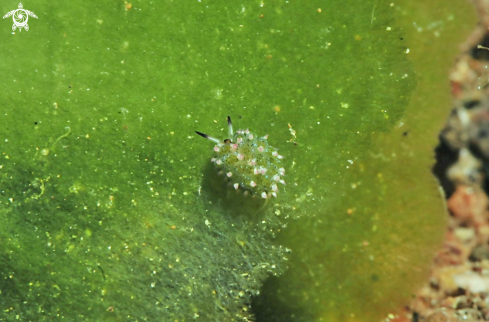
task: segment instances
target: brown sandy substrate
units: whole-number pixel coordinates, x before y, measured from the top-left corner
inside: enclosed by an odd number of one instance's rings
[[[414,299],[402,314],[387,317],[386,321],[405,322],[411,321],[438,322],[467,321],[489,321],[489,214],[488,210],[489,166],[489,1],[473,1],[480,15],[480,23],[461,48],[461,52],[450,74],[453,99],[453,109],[445,127],[440,134],[440,144],[437,149],[437,163],[434,168],[434,172],[439,178],[447,195],[447,204],[450,215],[444,244],[435,257],[430,279],[417,293]]]

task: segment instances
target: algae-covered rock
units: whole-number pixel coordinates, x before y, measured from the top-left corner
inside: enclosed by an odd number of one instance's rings
[[[290,229],[281,236],[285,244],[295,245],[289,271],[279,278],[270,280],[255,305],[260,321],[378,321],[402,309],[411,298],[414,292],[427,278],[432,256],[441,243],[445,226],[444,202],[438,187],[430,172],[435,159],[433,150],[437,143],[437,136],[451,107],[447,76],[458,47],[475,22],[470,4],[457,2],[438,2],[403,1],[385,5],[396,19],[384,28],[392,28],[391,24],[403,27],[398,36],[404,48],[397,58],[399,65],[406,56],[413,62],[413,74],[417,81],[417,87],[406,109],[388,133],[373,133],[366,154],[356,154],[335,190],[320,194],[311,189],[312,195],[321,195],[315,199],[316,217],[289,223]],[[343,193],[335,203],[325,199],[327,194],[336,196]]]
[[[415,70],[409,61],[403,33],[392,21],[395,8],[383,1],[324,2],[264,1],[227,2],[187,1],[108,3],[74,1],[53,5],[45,0],[24,6],[40,18],[29,22],[30,30],[12,33],[8,22],[3,25],[1,56],[2,78],[0,144],[0,318],[7,320],[84,320],[123,321],[186,320],[221,321],[251,319],[250,297],[258,294],[266,278],[284,273],[292,249],[291,269],[276,285],[280,294],[272,294],[269,303],[286,303],[286,310],[299,318],[326,318],[332,322],[365,309],[349,310],[367,297],[378,303],[394,294],[408,294],[412,288],[401,288],[401,280],[419,279],[438,240],[437,229],[443,225],[443,207],[429,173],[428,146],[423,145],[420,165],[411,138],[426,135],[406,128],[406,108],[415,86]],[[194,130],[225,138],[227,114],[237,126],[262,135],[269,134],[268,142],[282,154],[287,184],[269,206],[229,189],[211,164],[212,148]],[[391,265],[393,258],[400,263],[421,263],[421,271]],[[375,304],[376,313],[389,306]],[[378,136],[387,133],[388,146]],[[289,230],[276,241],[286,224]]]

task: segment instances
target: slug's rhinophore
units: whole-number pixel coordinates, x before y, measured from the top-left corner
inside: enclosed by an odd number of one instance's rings
[[[233,133],[231,118],[228,115],[228,119],[229,138],[222,141],[197,131],[197,134],[216,143],[214,149],[214,156],[211,160],[217,167],[220,174],[224,174],[231,182],[235,190],[241,188],[245,194],[249,194],[257,195],[263,198],[277,197],[279,183],[285,185],[283,178],[285,171],[281,163],[283,156],[279,155],[278,150],[267,143],[268,135],[261,137],[254,135],[248,130],[239,130]]]

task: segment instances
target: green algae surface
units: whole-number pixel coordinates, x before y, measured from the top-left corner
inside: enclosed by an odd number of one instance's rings
[[[285,318],[343,320],[367,309],[366,317],[379,316],[405,299],[413,287],[403,287],[403,280],[419,281],[441,236],[444,212],[435,182],[429,177],[429,146],[415,147],[404,134],[406,109],[416,85],[415,69],[407,57],[403,31],[392,21],[395,11],[386,1],[323,2],[265,1],[226,2],[205,1],[115,2],[23,3],[38,19],[29,18],[29,31],[11,33],[12,20],[2,20],[0,49],[3,87],[0,103],[0,318],[6,320],[86,320],[123,321],[186,320],[223,321],[251,319],[250,297],[258,295],[266,279],[287,272],[267,285],[275,283],[277,292],[262,291],[269,296],[255,307],[285,304]],[[246,198],[229,190],[210,164],[213,144],[194,134],[194,129],[221,138],[226,137],[226,115],[232,116],[235,129],[247,128],[259,135],[270,134],[269,143],[284,155],[287,185],[278,198],[264,207],[261,200]],[[1,5],[5,13],[18,7],[14,2]],[[396,144],[411,147],[397,152],[388,147]],[[386,148],[379,136],[392,140]],[[267,320],[266,314],[257,313],[258,319]]]
[[[451,101],[448,74],[458,52],[459,45],[469,34],[476,20],[472,7],[468,3],[433,1],[435,2],[400,1],[388,5],[395,18],[393,24],[402,27],[401,38],[415,71],[417,86],[403,115],[388,133],[373,133],[367,153],[361,154],[343,178],[344,192],[339,201],[331,204],[320,203],[317,217],[290,223],[291,229],[281,236],[286,244],[296,245],[289,270],[278,279],[269,280],[256,304],[262,321],[379,321],[402,310],[419,286],[426,281],[432,257],[444,234],[444,207],[441,194],[429,171],[434,163],[433,147],[437,144],[438,133],[451,109]]]

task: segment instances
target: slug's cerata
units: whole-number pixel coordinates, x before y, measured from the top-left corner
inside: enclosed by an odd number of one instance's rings
[[[220,174],[224,175],[231,183],[235,190],[242,189],[245,195],[251,194],[259,196],[263,198],[277,197],[278,190],[278,184],[286,185],[284,180],[285,170],[282,165],[283,156],[279,154],[277,149],[268,144],[268,135],[260,137],[252,133],[248,130],[238,130],[234,134],[231,119],[228,115],[227,119],[229,132],[229,137],[221,141],[215,138],[200,132],[196,131],[197,134],[216,143],[214,150],[214,155],[211,160],[217,168]]]

